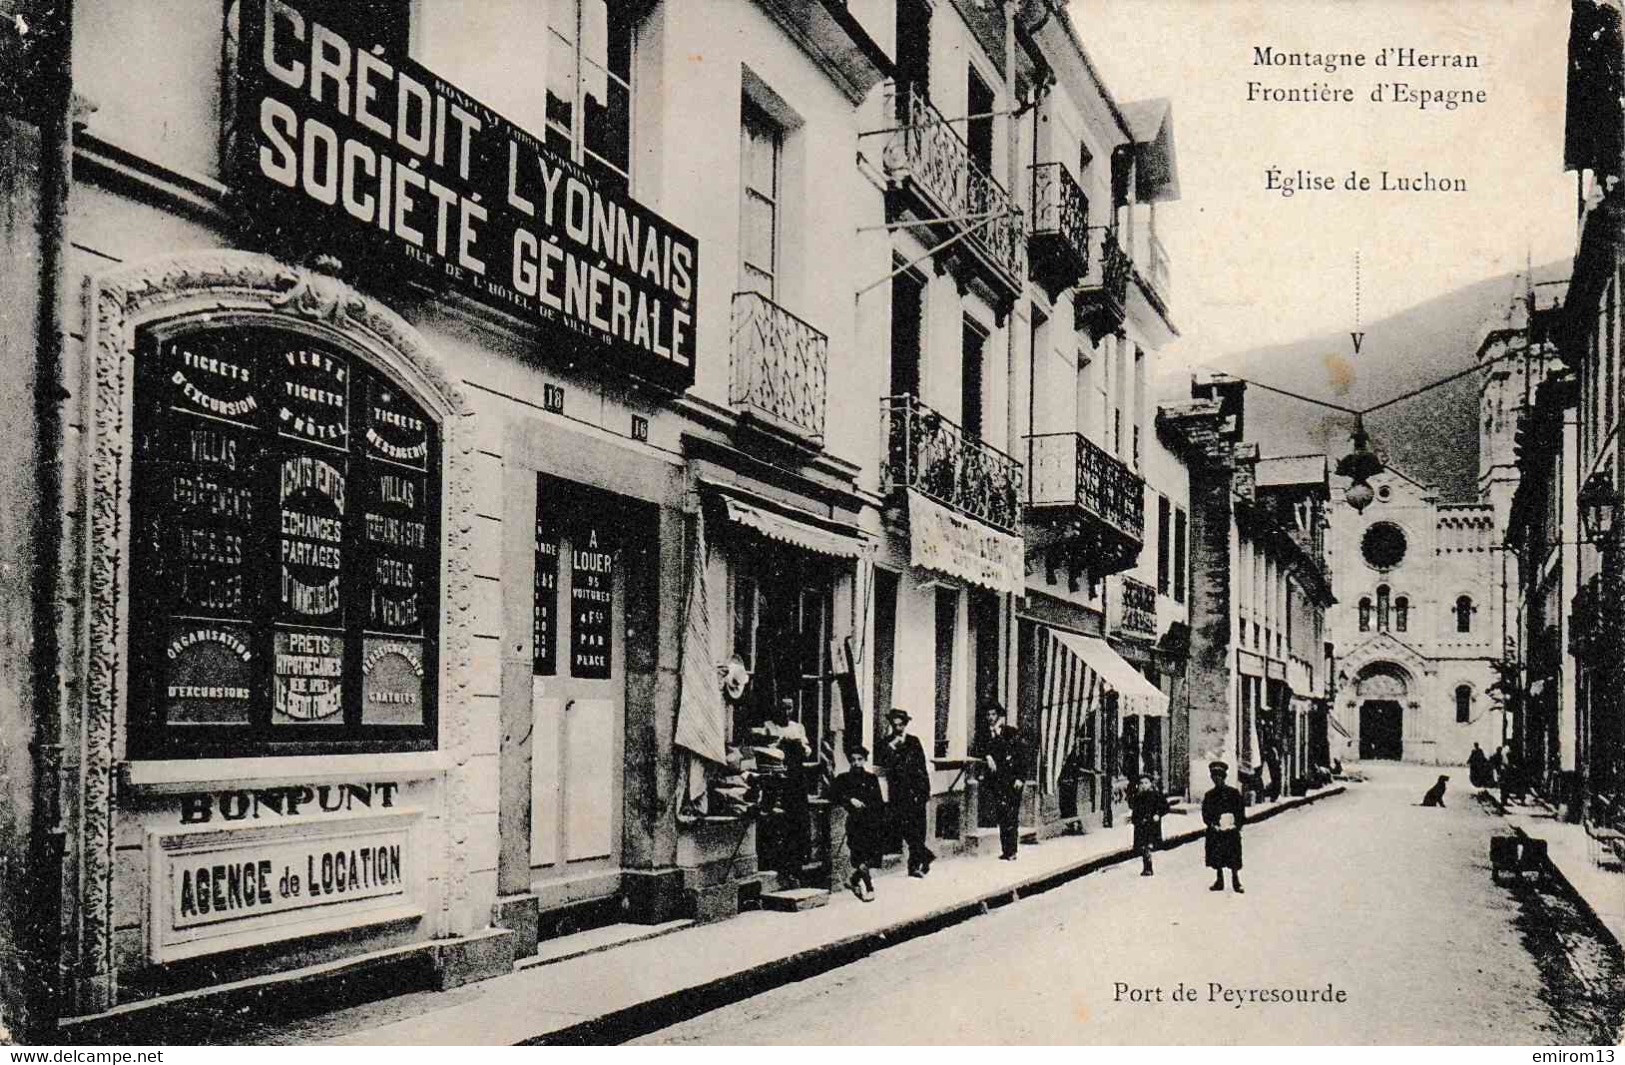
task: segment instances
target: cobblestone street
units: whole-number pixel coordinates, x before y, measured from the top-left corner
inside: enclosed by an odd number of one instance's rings
[[[1444,811],[1416,806],[1436,770],[1378,763],[1349,794],[1300,814],[1256,826],[1246,837],[1245,895],[1210,893],[1199,844],[1161,855],[1156,877],[1144,880],[1133,862],[810,980],[779,989],[653,1034],[646,1043],[854,1043],[887,1042],[1387,1044],[1574,1044],[1613,1041],[1621,1020],[1622,961],[1618,948],[1597,936],[1570,898],[1550,883],[1491,883],[1487,842],[1504,824],[1465,788],[1466,771],[1455,770]],[[1238,1004],[1209,1001],[1213,982],[1229,988],[1333,988],[1347,993],[1343,1004]],[[1132,1003],[1116,994],[1118,984],[1162,991],[1162,1002]],[[1196,1002],[1170,1001],[1181,981],[1197,990]],[[907,890],[907,882],[891,878],[880,889]]]

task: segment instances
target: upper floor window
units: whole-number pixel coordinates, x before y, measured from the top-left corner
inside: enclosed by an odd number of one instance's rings
[[[1476,611],[1470,596],[1462,595],[1456,601],[1454,610],[1456,622],[1456,632],[1461,633],[1470,633],[1472,625],[1472,615]]]
[[[742,105],[741,136],[741,194],[740,283],[742,289],[757,291],[771,299],[775,299],[779,264],[779,197],[782,142],[782,129],[759,107],[746,98]]]
[[[1159,495],[1157,502],[1157,570],[1158,592],[1165,595],[1170,591],[1171,510],[1169,498]]]
[[[555,152],[585,166],[614,191],[629,191],[632,130],[632,68],[636,25],[642,5],[613,0],[527,0],[412,0],[414,57],[435,73],[539,138]],[[359,7],[353,0],[323,0],[331,6]],[[536,27],[545,11],[546,29]],[[369,7],[387,0],[366,0]],[[409,0],[393,0],[403,7]]]
[[[1472,690],[1468,685],[1460,685],[1455,690],[1455,718],[1458,723],[1467,723],[1471,722]]]
[[[1408,597],[1398,596],[1394,602],[1394,619],[1396,632],[1404,632],[1408,630],[1409,604]]]
[[[967,317],[963,325],[962,376],[962,427],[967,438],[980,439],[983,433],[983,399],[985,350],[988,334],[978,323]]]
[[[623,190],[629,187],[631,151],[631,69],[634,28],[631,5],[615,0],[551,0],[548,15],[546,71],[547,85],[545,141],[550,147],[595,171],[610,184]]]
[[[992,114],[995,108],[994,93],[972,67],[967,71],[967,111],[966,138],[971,159],[980,169],[983,174],[992,176],[994,125]]]
[[[440,443],[437,423],[390,379],[348,349],[282,328],[232,327],[195,329],[141,340],[135,382],[131,500],[131,581],[130,746],[140,756],[242,756],[278,752],[433,748],[435,734],[439,576]]]
[[[1174,585],[1173,594],[1175,601],[1181,603],[1185,602],[1187,578],[1187,515],[1183,508],[1175,508],[1173,576]]]
[[[1371,597],[1362,597],[1359,601],[1358,609],[1359,623],[1359,631],[1364,632],[1370,631],[1372,626],[1373,606]]]
[[[1377,627],[1379,631],[1387,631],[1390,623],[1390,588],[1386,585],[1382,585],[1377,588]]]

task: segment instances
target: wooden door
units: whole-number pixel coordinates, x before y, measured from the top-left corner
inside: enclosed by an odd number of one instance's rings
[[[535,876],[546,879],[617,867],[620,859],[625,683],[625,556],[618,541],[616,523],[601,508],[559,508],[556,496],[550,513],[547,499],[539,499],[537,606],[538,658],[533,697],[531,865]]]

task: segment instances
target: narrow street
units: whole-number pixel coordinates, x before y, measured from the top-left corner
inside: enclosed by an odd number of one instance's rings
[[[1121,865],[959,926],[898,946],[831,973],[763,994],[649,1035],[647,1043],[889,1043],[1558,1044],[1613,1043],[1621,1022],[1625,969],[1619,949],[1593,931],[1569,897],[1550,883],[1491,883],[1487,842],[1505,823],[1474,798],[1462,769],[1453,769],[1447,810],[1416,806],[1439,770],[1379,763],[1367,768],[1370,779],[1331,801],[1257,825],[1246,835],[1245,895],[1210,893],[1199,844],[1160,855],[1156,877],[1141,878],[1137,863]],[[1347,992],[1343,1003],[1210,1002],[1211,982],[1233,989],[1326,989]],[[1161,1002],[1130,1002],[1117,986],[1162,990]],[[1196,1002],[1171,1001],[1180,982],[1196,990]],[[907,881],[888,877],[879,890],[907,890]]]

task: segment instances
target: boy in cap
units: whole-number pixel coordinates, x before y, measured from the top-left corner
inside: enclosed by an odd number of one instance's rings
[[[849,768],[834,779],[830,796],[832,802],[847,811],[846,840],[850,851],[852,871],[846,885],[860,901],[873,901],[875,891],[870,869],[882,861],[885,838],[885,811],[879,781],[867,768],[868,750],[860,745],[848,752]]]
[[[931,796],[931,782],[925,754],[920,741],[906,729],[911,716],[903,709],[893,708],[887,713],[888,733],[877,747],[876,764],[888,781],[888,813],[893,830],[907,847],[908,874],[913,877],[923,877],[928,873],[935,855],[926,845],[926,808]]]
[[[1242,865],[1241,827],[1245,820],[1245,809],[1241,792],[1226,783],[1229,766],[1224,761],[1212,761],[1209,767],[1214,786],[1205,794],[1202,805],[1202,817],[1206,826],[1205,849],[1206,865],[1215,870],[1216,879],[1210,887],[1210,891],[1224,891],[1224,869],[1230,869],[1232,888],[1235,893],[1245,893],[1239,881],[1239,871]]]

